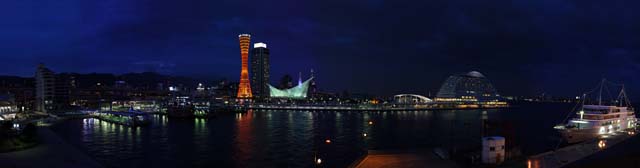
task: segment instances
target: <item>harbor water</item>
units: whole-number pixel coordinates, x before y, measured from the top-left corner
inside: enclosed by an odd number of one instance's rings
[[[152,115],[149,126],[139,127],[129,127],[93,119],[71,119],[52,126],[52,130],[68,142],[107,167],[308,167],[314,167],[316,158],[322,158],[322,167],[346,167],[368,150],[405,150],[442,148],[451,151],[470,151],[480,145],[482,135],[497,135],[506,137],[510,146],[519,148],[523,155],[531,155],[553,149],[559,142],[559,136],[552,127],[564,119],[575,104],[517,104],[510,108],[494,109],[374,112],[358,111],[296,111],[274,110],[254,110],[243,113],[222,115],[207,119],[176,119],[161,115]],[[490,125],[483,130],[483,123]]]

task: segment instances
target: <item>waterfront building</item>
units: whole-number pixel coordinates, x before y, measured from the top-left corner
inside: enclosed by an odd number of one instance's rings
[[[248,57],[250,41],[250,35],[248,34],[240,34],[239,37],[242,64],[241,65],[241,70],[240,83],[238,89],[237,98],[253,98],[252,94],[249,77],[248,66]]]
[[[475,71],[470,72],[465,74],[451,75],[442,85],[435,99],[436,101],[445,102],[496,102],[500,100],[500,96],[489,80],[485,76],[479,72]]]
[[[279,89],[270,85],[268,85],[270,90],[270,97],[275,98],[283,98],[298,99],[302,99],[307,98],[307,95],[309,87],[310,82],[314,78],[311,78],[303,82],[298,82],[300,83],[296,86],[291,88],[285,89]]]
[[[293,87],[293,83],[292,79],[293,80],[291,76],[287,74],[288,75],[284,75],[280,80],[278,86],[279,89],[288,89]]]
[[[9,120],[13,119],[18,111],[18,109],[15,104],[15,97],[14,99],[13,95],[7,94],[3,94],[1,95],[0,96],[0,121],[5,120]]]
[[[58,112],[62,110],[66,110],[70,108],[70,85],[73,78],[71,74],[57,74],[47,68],[43,64],[39,64],[37,69],[35,77],[36,89],[36,105],[35,110],[39,112],[49,113],[54,112]]]
[[[268,85],[270,76],[269,49],[265,43],[255,43],[252,50],[251,61],[251,82],[252,86],[251,87],[253,92],[253,96],[257,98],[265,98],[269,96],[269,89]]]
[[[315,73],[313,69],[311,69],[310,72],[312,80],[309,87],[310,87],[309,90],[309,94],[310,94],[313,96],[311,97],[315,97],[318,92],[318,90],[315,78]]]
[[[434,101],[422,95],[408,94],[400,94],[394,96],[394,103],[399,104],[421,104],[430,103]]]
[[[13,96],[15,105],[21,113],[22,112],[33,111],[35,104],[34,105],[35,97],[35,84],[34,78],[28,78],[13,76],[0,76],[0,94],[7,93]]]
[[[61,73],[63,74],[56,74],[54,80],[54,100],[53,104],[56,111],[64,110],[68,110],[70,107],[70,93],[73,81],[74,81],[74,76],[71,74],[65,73]]]
[[[36,89],[36,111],[42,112],[46,113],[54,108],[53,104],[54,98],[55,76],[54,72],[47,68],[43,64],[39,64],[36,73],[35,77]]]
[[[102,107],[101,111],[102,110],[107,111],[128,111],[132,110],[144,112],[159,112],[161,104],[158,101],[154,100],[114,100],[116,101],[112,101],[109,107]]]

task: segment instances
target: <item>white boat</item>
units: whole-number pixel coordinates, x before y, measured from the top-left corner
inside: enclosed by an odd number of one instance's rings
[[[624,86],[618,97],[618,99],[614,101],[616,105],[602,105],[602,95],[599,96],[598,105],[585,105],[583,101],[580,109],[573,118],[568,121],[565,125],[556,126],[555,128],[559,131],[564,139],[569,143],[575,143],[600,137],[618,133],[618,132],[635,131],[637,120],[633,108],[629,105],[628,100],[624,91]],[[604,79],[600,89],[605,83]],[[583,96],[584,101],[586,94]]]

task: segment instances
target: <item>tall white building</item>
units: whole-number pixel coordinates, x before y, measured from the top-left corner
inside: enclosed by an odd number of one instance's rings
[[[43,64],[39,64],[35,74],[36,94],[35,108],[37,112],[42,112],[46,113],[51,111],[54,109],[55,85],[55,76],[54,72],[45,67]]]

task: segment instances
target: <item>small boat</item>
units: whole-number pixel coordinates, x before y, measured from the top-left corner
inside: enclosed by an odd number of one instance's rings
[[[602,103],[602,90],[598,98],[598,104],[590,105],[585,104],[586,93],[581,100],[582,104],[579,111],[575,113],[575,117],[569,120],[565,125],[560,125],[553,128],[558,130],[564,139],[569,143],[576,143],[625,131],[635,131],[637,119],[634,113],[634,110],[630,105],[623,86],[618,98],[607,105]],[[601,90],[606,81],[604,79],[600,86]]]

